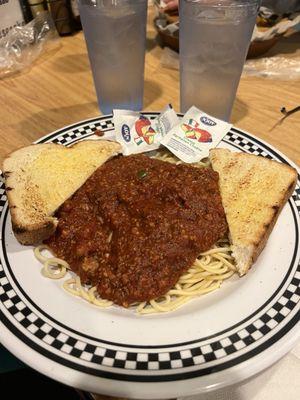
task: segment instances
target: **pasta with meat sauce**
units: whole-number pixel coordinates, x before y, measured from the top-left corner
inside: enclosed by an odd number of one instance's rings
[[[132,307],[139,313],[145,314],[172,311],[193,298],[217,289],[223,281],[233,275],[235,270],[229,244],[226,238],[228,228],[218,186],[218,175],[204,164],[195,166],[183,165],[166,152],[159,154],[158,159],[152,159],[144,155],[136,155],[125,157],[116,157],[99,168],[73,196],[63,204],[56,214],[58,226],[53,236],[35,250],[36,257],[44,264],[43,273],[48,277],[58,279],[64,277],[69,269],[76,275],[64,283],[63,287],[69,292],[101,307],[107,307],[115,304],[125,307]],[[42,251],[49,249],[55,257],[46,257]]]

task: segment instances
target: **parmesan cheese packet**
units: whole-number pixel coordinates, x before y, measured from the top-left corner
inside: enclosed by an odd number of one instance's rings
[[[181,160],[187,163],[194,163],[198,162],[204,158],[209,156],[209,150],[215,147],[229,131],[233,125],[213,117],[203,112],[194,106],[192,106],[186,113],[178,125],[171,129],[167,135],[162,139],[161,144],[166,147]]]
[[[179,119],[176,113],[173,109],[171,105],[168,105],[156,118],[151,120],[147,115],[143,115],[138,112],[125,110],[113,110],[113,120],[115,128],[115,133],[116,139],[121,145],[123,150],[123,154],[126,155],[141,153],[158,149],[162,138],[175,126],[179,123]]]

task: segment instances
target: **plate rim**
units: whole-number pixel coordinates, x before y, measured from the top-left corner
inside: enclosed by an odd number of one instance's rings
[[[160,350],[161,349],[170,349],[182,346],[182,347],[203,342],[205,342],[229,332],[245,324],[267,307],[278,294],[288,279],[295,264],[295,260],[297,256],[297,246],[295,245],[291,262],[289,268],[280,284],[274,293],[256,310],[239,322],[217,333],[184,342],[178,342],[169,344],[157,345],[140,345],[119,343],[93,337],[83,333],[78,332],[74,329],[67,326],[61,322],[55,319],[44,310],[41,309],[30,297],[23,289],[17,280],[8,260],[7,254],[4,243],[5,243],[5,228],[8,215],[8,207],[7,204],[1,219],[2,223],[0,234],[2,241],[2,254],[6,263],[6,266],[9,271],[14,283],[22,294],[33,307],[47,318],[62,328],[70,331],[76,335],[78,335],[92,341],[97,341],[106,345],[129,349],[143,349],[147,350],[154,349]],[[295,224],[295,227],[297,224],[297,219],[294,210],[290,201],[289,202]],[[296,240],[300,241],[300,231],[295,228],[295,234]]]
[[[49,133],[39,139],[34,143],[43,143],[48,141],[58,135],[84,125],[103,120],[107,120],[113,116],[111,115],[105,115],[86,119],[73,124],[68,125]],[[296,168],[298,173],[298,180],[299,178],[299,167],[279,150],[273,146],[261,139],[256,136],[238,128],[233,127],[231,130],[241,134],[248,137],[249,140],[253,140],[259,145],[261,144],[270,149],[271,152],[279,156],[284,162],[289,164]],[[273,356],[273,360],[272,363],[276,362],[280,358],[290,349],[300,336],[300,332],[299,329],[296,333],[283,335],[283,339],[291,336],[287,342],[279,348],[282,351],[278,351],[276,357]],[[142,114],[149,115],[156,115],[160,113],[156,111],[155,112],[147,111]],[[170,348],[170,345],[164,346],[154,346],[154,348],[164,348],[162,347]],[[262,359],[262,367],[260,371],[266,368],[265,364]],[[239,368],[240,364],[239,363],[230,368]],[[294,327],[290,332],[296,330],[297,325],[296,323]],[[155,398],[161,397],[161,390]],[[259,354],[256,357],[264,355],[264,351]],[[225,383],[219,387],[224,387],[229,385]],[[63,368],[69,368],[64,365],[58,364]],[[115,395],[120,395],[122,392],[117,391]],[[200,341],[196,339],[189,343],[195,342],[195,343]],[[188,394],[195,394],[200,392],[198,391],[192,393],[188,392]],[[137,344],[136,348],[143,348],[143,346],[138,346]],[[107,395],[113,393],[110,389]],[[149,398],[154,398],[152,392]],[[214,386],[211,390],[215,389],[217,385],[212,385]],[[258,372],[257,368],[252,375]],[[119,342],[114,345],[120,346]],[[79,386],[82,388],[86,390],[86,387]],[[177,344],[173,346],[179,346],[182,344]],[[165,395],[169,398],[169,393]],[[129,345],[123,347],[131,347]],[[248,361],[251,361],[251,357],[250,357]],[[182,116],[182,113],[177,115]],[[234,330],[234,327],[229,328]],[[140,396],[133,396],[138,398]],[[257,311],[253,313],[255,315]],[[42,355],[38,353],[40,357]],[[72,381],[71,384],[75,384]],[[116,382],[115,378],[113,381]],[[2,229],[5,224],[3,224]],[[3,339],[1,338],[1,339],[3,343]],[[279,341],[283,340],[281,338]],[[148,348],[150,346],[145,346]],[[75,142],[69,143],[71,144]],[[2,321],[1,324],[3,326]],[[206,339],[211,337],[207,337]],[[83,137],[87,138],[86,136]],[[48,376],[52,377],[51,375]],[[237,380],[240,381],[240,379]],[[174,381],[171,382],[174,383]]]

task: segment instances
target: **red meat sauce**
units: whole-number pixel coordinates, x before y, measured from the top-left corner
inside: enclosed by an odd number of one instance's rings
[[[111,300],[115,303],[127,307],[132,303],[151,300],[164,294],[177,283],[180,276],[189,268],[200,253],[207,250],[227,232],[227,225],[218,186],[218,174],[211,169],[172,164],[141,155],[115,157],[99,168],[72,197],[61,206],[56,215],[59,221],[55,234],[46,242],[55,254],[68,262],[72,270],[80,276],[82,282],[97,286],[97,291],[102,298]]]

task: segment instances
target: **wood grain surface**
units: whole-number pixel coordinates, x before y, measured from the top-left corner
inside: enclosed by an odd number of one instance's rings
[[[58,45],[25,72],[0,80],[0,162],[10,152],[22,146],[27,145],[47,133],[78,121],[99,115],[95,92],[84,40],[82,32],[73,36],[61,38]],[[232,115],[232,122],[238,127],[254,134],[275,146],[295,162],[300,164],[300,112],[292,115],[281,124],[274,127],[282,117],[280,110],[284,105],[288,110],[300,105],[300,80],[281,81],[272,79],[248,77],[241,79]],[[160,110],[168,103],[172,103],[174,108],[179,112],[179,71],[163,67],[161,63],[162,50],[157,42],[156,32],[153,26],[153,9],[150,8],[148,23],[144,105],[144,110]],[[286,53],[291,57],[299,51],[299,36],[281,40],[272,50],[273,54]]]

